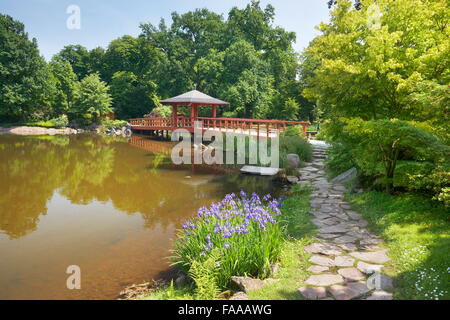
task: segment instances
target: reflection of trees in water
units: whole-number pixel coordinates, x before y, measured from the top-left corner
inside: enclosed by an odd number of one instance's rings
[[[217,200],[226,192],[237,192],[241,189],[263,193],[272,191],[270,179],[232,174],[215,178],[211,175],[193,175],[191,179],[184,179],[185,174],[174,170],[168,155],[143,154],[141,149],[130,147],[127,141],[119,138],[84,135],[76,136],[36,136],[32,137],[14,136],[2,136],[0,146],[0,228],[11,238],[18,238],[36,229],[40,215],[45,215],[47,211],[46,205],[57,189],[72,202],[78,204],[88,204],[95,200],[102,201],[112,201],[115,208],[129,214],[141,213],[146,228],[150,229],[157,225],[165,229],[169,226],[178,225],[198,208],[215,196]]]

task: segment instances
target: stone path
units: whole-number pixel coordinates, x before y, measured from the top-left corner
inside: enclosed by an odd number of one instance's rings
[[[300,169],[301,176],[298,183],[307,186],[312,186],[314,189],[310,203],[311,207],[312,222],[318,227],[318,237],[304,249],[313,256],[309,260],[313,265],[307,270],[313,273],[306,281],[307,286],[298,289],[305,299],[338,300],[362,299],[373,300],[392,300],[393,282],[391,278],[381,274],[383,264],[390,260],[386,250],[381,249],[379,245],[384,241],[364,228],[369,224],[360,214],[351,210],[351,206],[346,202],[342,200],[346,188],[342,185],[328,182],[324,170],[324,160],[327,156],[326,152],[327,146],[324,142],[312,140],[314,160],[305,167]],[[375,276],[370,276],[375,272]]]

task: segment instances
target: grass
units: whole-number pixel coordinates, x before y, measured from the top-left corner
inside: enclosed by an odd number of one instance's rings
[[[280,280],[267,285],[263,288],[249,293],[249,299],[274,300],[280,299],[285,300],[291,300],[302,299],[297,289],[302,286],[303,282],[310,274],[305,270],[311,265],[308,261],[309,255],[303,250],[304,246],[310,243],[311,239],[315,234],[315,226],[311,223],[309,213],[308,215],[309,208],[310,190],[298,185],[293,187],[284,201],[281,210],[281,224],[284,229],[284,233],[279,263],[281,267],[274,277]],[[168,285],[141,298],[147,300],[162,300],[170,299],[174,300],[181,299],[190,300],[195,298],[194,286],[188,284],[183,286]],[[226,297],[226,292],[220,296]]]
[[[355,210],[362,214],[369,222],[368,228],[380,235],[386,240],[386,245],[389,250],[391,261],[386,264],[386,273],[395,278],[395,286],[394,299],[450,299],[450,217],[448,208],[437,202],[418,194],[408,194],[390,195],[380,192],[372,191],[367,193],[347,195],[347,200],[351,203]]]

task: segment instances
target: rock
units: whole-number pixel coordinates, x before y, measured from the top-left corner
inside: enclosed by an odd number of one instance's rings
[[[287,176],[287,178],[285,179],[287,179],[289,183],[294,184],[298,183],[299,179],[295,176]]]
[[[287,154],[286,157],[287,166],[290,168],[294,168],[294,169],[299,167],[300,163],[300,159],[298,155],[296,154]]]
[[[318,265],[325,266],[334,266],[334,262],[332,259],[324,257],[318,256],[313,256],[308,260],[311,262]]]
[[[349,243],[345,243],[343,244],[339,244],[339,245],[342,249],[350,251],[354,251],[358,249],[358,248],[355,244]]]
[[[270,271],[272,275],[274,275],[279,271],[280,267],[281,266],[277,263],[274,263],[270,265]]]
[[[337,256],[334,260],[333,264],[336,266],[343,267],[348,267],[353,266],[353,265],[355,261],[353,258],[346,256]]]
[[[242,291],[246,293],[250,291],[262,288],[266,284],[263,280],[251,278],[249,277],[236,276],[232,276],[231,279],[231,283],[236,286]]]
[[[328,267],[324,266],[316,265],[312,265],[314,266],[311,266],[306,270],[313,273],[323,273],[328,271],[329,269]]]
[[[368,286],[372,289],[376,288],[374,289],[385,291],[391,291],[394,289],[393,282],[392,278],[378,272],[376,272],[372,276],[371,275],[367,281]]]
[[[316,300],[327,297],[326,296],[326,289],[322,287],[301,287],[303,288],[299,288],[298,290],[303,297],[309,300]]]
[[[369,262],[376,263],[384,263],[390,260],[390,258],[386,255],[387,250],[379,250],[381,251],[367,252],[352,252],[349,254],[357,259]]]
[[[242,292],[237,292],[228,300],[248,300],[248,297],[246,293]]]
[[[339,244],[350,243],[354,243],[357,239],[351,236],[345,235],[337,238],[333,239],[333,241]]]
[[[323,274],[321,275],[314,275],[309,277],[305,282],[310,285],[319,286],[328,286],[336,284],[343,283],[344,279],[339,275]]]
[[[346,279],[344,280],[351,281],[358,281],[364,279],[365,277],[358,269],[354,268],[343,268],[338,270],[338,273]]]
[[[320,253],[318,254],[329,255],[338,255],[342,253],[342,250],[337,246],[332,244],[324,243],[313,243],[305,247],[305,249],[308,253],[315,254]]]
[[[371,296],[367,297],[366,300],[392,300],[393,298],[393,294],[385,291],[374,291]]]
[[[340,236],[337,234],[330,234],[322,233],[324,234],[320,234],[319,237],[326,239],[329,239],[334,238]]]
[[[370,290],[366,285],[364,282],[352,282],[354,283],[349,283],[345,286],[341,285],[334,285],[327,289],[329,290],[329,291],[333,296],[336,300],[348,300],[360,297],[366,293],[370,291]]]
[[[366,274],[371,274],[375,272],[375,271],[380,272],[383,266],[381,265],[375,265],[366,263],[362,261],[359,261],[357,264],[357,268],[362,272]]]
[[[177,277],[175,281],[175,285],[179,287],[184,285],[188,283],[189,279],[186,275],[182,274],[181,275]]]
[[[350,169],[339,175],[333,179],[332,180],[331,182],[334,183],[343,183],[348,182],[352,180],[357,177],[357,171],[354,167]]]
[[[318,229],[318,232],[321,233],[344,233],[348,231],[349,231],[348,227],[340,225],[335,225],[333,226],[325,227]]]

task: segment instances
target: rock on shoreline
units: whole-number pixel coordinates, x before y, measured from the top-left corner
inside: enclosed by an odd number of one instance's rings
[[[125,126],[119,129],[109,129],[104,132],[101,132],[99,128],[95,127],[84,129],[77,129],[68,127],[58,128],[59,129],[53,128],[36,127],[26,126],[16,126],[7,128],[3,127],[0,127],[0,134],[30,135],[63,135],[76,134],[86,132],[100,133],[104,133],[109,135],[118,136],[122,136],[126,137],[131,136],[131,127]]]

